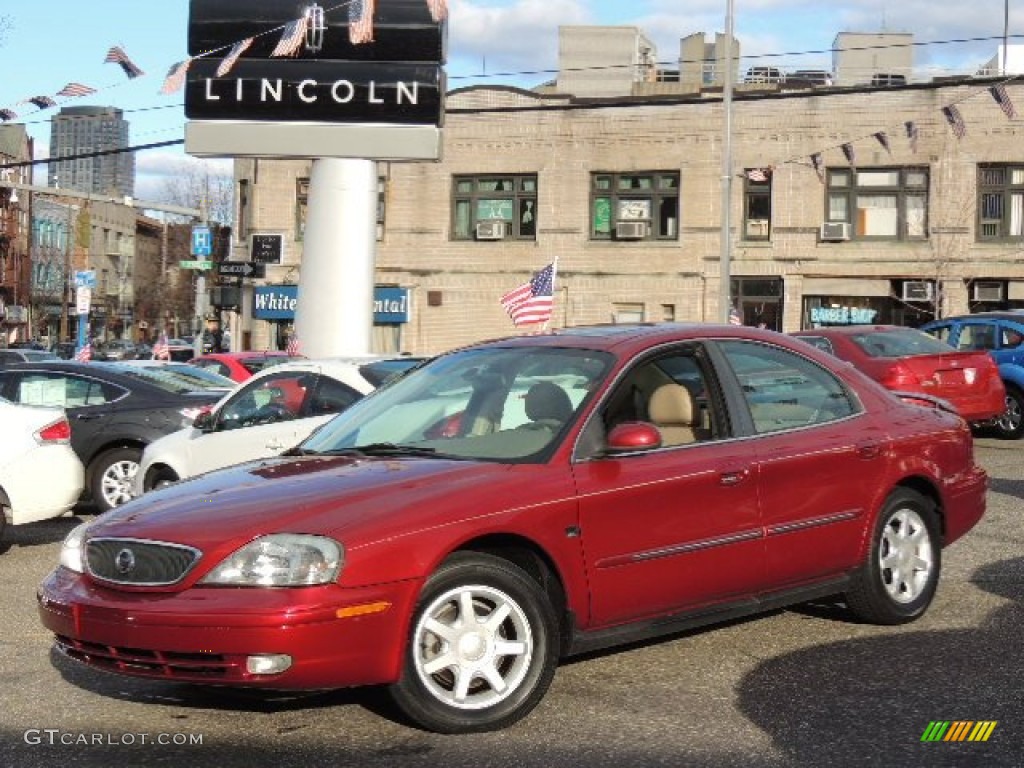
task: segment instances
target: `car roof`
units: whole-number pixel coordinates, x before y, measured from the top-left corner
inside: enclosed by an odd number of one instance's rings
[[[933,325],[952,321],[959,322],[975,320],[985,320],[1000,319],[1024,325],[1024,311],[991,311],[961,315],[956,315],[943,318],[930,322],[926,325]]]

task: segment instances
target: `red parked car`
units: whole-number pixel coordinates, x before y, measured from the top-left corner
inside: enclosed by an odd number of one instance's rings
[[[872,326],[841,326],[799,331],[792,334],[852,364],[889,389],[905,394],[919,394],[946,400],[969,422],[980,424],[991,422],[1006,409],[1005,390],[998,368],[987,351],[962,351],[920,330],[899,326],[876,325]]]
[[[188,362],[197,366],[210,369],[237,382],[242,382],[247,380],[255,373],[276,364],[303,357],[290,355],[285,351],[266,350],[268,351],[252,351],[229,353],[210,353],[191,358]]]
[[[64,542],[60,564],[38,589],[40,617],[65,655],[96,668],[155,680],[282,689],[306,689],[385,684],[402,712],[421,726],[441,732],[473,732],[502,728],[527,714],[542,699],[560,658],[808,600],[836,596],[860,619],[891,625],[913,621],[929,608],[940,576],[941,550],[968,532],[984,514],[987,476],[975,462],[969,425],[947,408],[906,403],[852,367],[794,338],[749,327],[660,324],[577,328],[480,344],[440,356],[360,400],[285,455],[220,470],[154,491],[73,530]],[[683,668],[664,673],[686,678]]]

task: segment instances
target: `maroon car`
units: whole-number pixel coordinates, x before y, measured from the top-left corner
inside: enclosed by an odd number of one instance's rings
[[[544,695],[560,658],[813,599],[840,598],[859,619],[892,625],[920,618],[931,602],[940,576],[941,550],[971,530],[985,512],[986,473],[974,462],[972,436],[965,421],[945,408],[904,402],[849,365],[794,338],[747,327],[661,324],[577,328],[481,344],[444,354],[359,401],[286,455],[221,470],[147,494],[72,531],[63,545],[60,564],[39,587],[39,612],[63,654],[95,668],[158,680],[288,690],[385,684],[403,713],[425,728],[445,733],[502,728],[527,714]],[[685,668],[665,672],[685,679]]]
[[[957,350],[946,343],[920,330],[899,326],[876,325],[872,326],[839,326],[799,331],[792,334],[852,364],[889,389],[906,394],[919,394],[946,400],[969,422],[983,424],[1001,415],[1006,408],[1005,391],[997,366],[986,350]]]

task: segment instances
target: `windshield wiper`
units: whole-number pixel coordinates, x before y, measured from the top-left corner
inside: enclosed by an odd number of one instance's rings
[[[386,442],[381,442],[344,448],[340,448],[317,451],[298,447],[288,451],[286,455],[300,456],[319,455],[345,456],[349,455],[358,457],[375,456],[438,456],[437,452],[434,448],[403,445]]]

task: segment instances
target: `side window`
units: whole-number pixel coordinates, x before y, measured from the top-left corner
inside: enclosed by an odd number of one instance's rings
[[[1017,330],[1009,327],[1003,327],[1001,330],[1001,348],[1017,348],[1024,340],[1024,334]]]
[[[105,387],[99,382],[90,379],[46,373],[28,373],[19,377],[15,399],[23,404],[72,408],[103,404],[120,396],[121,391],[113,387]]]
[[[715,392],[717,391],[697,348],[691,347],[641,363],[624,376],[602,408],[600,425],[606,432],[621,423],[633,421],[645,421],[657,426],[662,435],[662,446],[674,446],[722,438],[726,432]]]
[[[824,423],[852,415],[858,411],[858,406],[841,381],[830,372],[807,359],[786,350],[766,344],[738,341],[722,341],[720,346],[739,380],[757,433],[767,433]]]
[[[824,337],[816,336],[800,336],[799,338],[803,341],[821,350],[830,354],[834,354],[834,349],[830,340]]]
[[[317,385],[316,390],[311,400],[308,416],[338,413],[348,408],[362,396],[350,387],[336,380],[326,376],[321,376]]]
[[[297,418],[302,414],[305,400],[313,382],[313,376],[305,372],[282,372],[278,375],[265,377],[250,383],[238,391],[222,408],[218,420],[219,429],[230,429],[277,422]]]
[[[964,350],[991,350],[995,348],[996,330],[995,325],[988,323],[973,323],[962,326],[957,345],[957,349]]]

